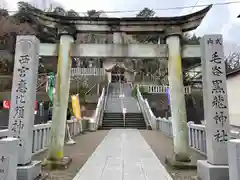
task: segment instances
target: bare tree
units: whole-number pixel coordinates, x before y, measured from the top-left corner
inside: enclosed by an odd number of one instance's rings
[[[13,61],[13,56],[15,49],[16,36],[19,35],[31,34],[35,34],[35,31],[26,23],[16,23],[14,19],[11,17],[5,14],[0,17],[0,49],[5,51],[6,52],[2,54],[6,54],[8,52],[11,56],[1,55],[0,58],[0,73],[9,74],[11,74],[13,69],[14,59]]]
[[[32,27],[29,24],[25,23],[16,23],[16,22],[12,17],[8,16],[6,17],[2,16],[0,19],[0,41],[1,47],[5,47],[8,50],[12,52],[14,52],[15,42],[17,34],[18,35],[24,35],[28,34],[35,35],[36,33]]]

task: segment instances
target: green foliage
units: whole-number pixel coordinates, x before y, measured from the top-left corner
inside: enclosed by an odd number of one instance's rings
[[[155,12],[152,10],[148,8],[145,8],[139,12],[136,16],[137,17],[143,17],[147,18],[152,17],[155,15]]]
[[[141,43],[154,43],[154,44],[158,42],[159,36],[157,35],[137,35],[135,36],[134,36],[137,41]],[[148,8],[145,8],[139,12],[136,16],[136,17],[141,18],[150,18],[154,17],[155,13],[154,11]]]
[[[132,90],[132,97],[137,98],[137,86],[135,86]],[[139,87],[139,91],[140,91],[142,95],[147,94],[147,90],[143,87],[141,87],[143,86]]]
[[[97,11],[93,9],[94,10],[88,10],[87,12],[87,16],[90,17],[100,17],[100,15],[104,12],[100,11]]]
[[[188,33],[184,33],[183,37],[182,38],[181,43],[182,45],[186,44],[191,45],[199,45],[200,44],[200,40],[201,38],[196,36],[195,34],[191,35]]]
[[[156,77],[158,83],[166,85],[167,68],[163,63],[159,63],[158,59],[155,60],[151,59],[140,59],[142,60],[138,60],[137,64],[135,64],[134,69],[140,76],[152,75],[152,76]],[[135,35],[137,36],[133,36],[137,42],[145,44],[157,44],[160,40],[160,43],[166,43],[164,37],[165,36],[157,35]],[[184,33],[181,39],[181,44],[183,45],[188,44],[192,45],[196,45],[200,44],[200,37],[197,37],[194,33],[193,35],[189,33]],[[148,8],[145,8],[139,12],[136,16],[136,17],[149,19],[155,17],[155,15],[156,15],[154,11]],[[140,79],[143,80],[143,79],[144,78]]]

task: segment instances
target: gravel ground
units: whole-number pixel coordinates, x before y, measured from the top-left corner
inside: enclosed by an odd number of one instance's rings
[[[87,134],[83,134],[74,138],[77,144],[73,145],[65,145],[64,152],[65,156],[71,157],[73,161],[72,162],[68,168],[69,169],[63,170],[55,170],[50,172],[48,171],[44,171],[50,174],[49,175],[46,180],[72,180],[75,176],[76,174],[88,159],[107,134],[109,132],[107,131],[101,130],[103,131],[89,132],[85,133]],[[42,160],[46,157],[47,153],[47,151],[44,152],[34,156],[33,159],[36,160]]]
[[[166,156],[171,157],[173,153],[173,142],[171,138],[169,138],[160,132],[158,131],[151,131],[144,130],[140,131],[141,134],[152,149],[157,156],[161,162],[165,167],[169,173],[170,173],[174,180],[196,180],[197,178],[197,170],[176,170],[172,169],[165,164],[165,158]],[[196,163],[198,159],[199,160],[205,159],[207,158],[198,153],[193,150],[190,151],[191,155],[191,159],[193,163]]]

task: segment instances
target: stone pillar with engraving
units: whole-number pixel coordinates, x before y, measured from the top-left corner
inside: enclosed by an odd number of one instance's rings
[[[17,169],[18,157],[18,153],[16,150],[18,147],[18,139],[16,138],[9,137],[0,140],[0,180],[16,180],[17,178]]]
[[[38,73],[39,52],[39,48],[40,42],[35,36],[27,35],[25,36],[17,36],[16,42],[15,57],[12,88],[11,99],[11,105],[9,117],[9,137],[14,137],[19,139],[18,158],[17,179],[32,180],[41,174],[41,161],[32,161],[32,152],[33,130],[35,116],[34,112],[36,97],[36,85]]]
[[[224,60],[223,43],[222,35],[205,35],[201,41],[201,53],[203,81],[203,89],[204,111],[204,118],[206,122],[206,130],[207,152],[207,161],[198,161],[197,165],[198,167],[198,176],[203,180],[223,180],[229,178],[228,173],[228,161],[227,142],[229,138],[229,121],[228,102],[227,98],[226,77],[225,62]]]

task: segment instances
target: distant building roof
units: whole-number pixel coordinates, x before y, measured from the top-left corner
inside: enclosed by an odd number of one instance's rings
[[[124,64],[117,64],[113,65],[111,68],[107,69],[104,69],[108,72],[110,72],[117,69],[121,71],[123,71],[132,72],[133,74],[134,70],[126,68]]]

